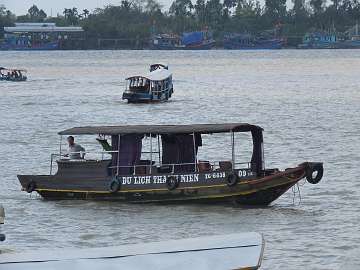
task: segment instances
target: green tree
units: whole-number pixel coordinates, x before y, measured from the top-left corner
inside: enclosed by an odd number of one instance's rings
[[[283,21],[286,15],[286,0],[265,0],[265,15],[269,18],[271,23],[273,24],[279,22],[279,21]]]
[[[13,25],[16,19],[16,17],[11,11],[7,10],[5,6],[4,5],[0,5],[0,38],[3,38],[4,32],[4,27]]]
[[[175,0],[172,4],[169,10],[170,14],[177,16],[183,16],[181,17],[191,16],[193,7],[191,0]]]
[[[83,18],[87,18],[90,13],[91,12],[87,9],[83,9],[83,15],[82,13],[83,17]]]

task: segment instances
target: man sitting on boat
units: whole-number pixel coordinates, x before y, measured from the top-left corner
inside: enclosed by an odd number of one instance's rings
[[[73,136],[69,136],[67,139],[69,146],[69,152],[67,156],[70,158],[68,159],[83,159],[85,154],[80,152],[85,152],[85,148],[84,148],[80,145],[75,143],[74,141],[74,137]]]

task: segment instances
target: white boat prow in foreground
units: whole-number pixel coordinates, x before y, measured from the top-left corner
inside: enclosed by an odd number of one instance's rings
[[[142,269],[151,270],[173,269],[180,270],[187,270],[191,269],[202,270],[258,269],[261,263],[264,249],[264,243],[262,235],[257,233],[241,233],[235,234],[205,237],[140,244],[126,245],[115,247],[111,247],[73,250],[65,249],[49,251],[50,250],[29,253],[5,254],[0,255],[0,269],[3,270],[46,270],[65,270],[125,269],[138,270]]]

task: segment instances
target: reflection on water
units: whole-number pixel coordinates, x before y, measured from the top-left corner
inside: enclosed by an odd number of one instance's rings
[[[360,51],[305,51],[284,50],[273,52],[214,51],[194,52],[186,51],[172,52],[137,51],[35,52],[0,52],[1,66],[25,68],[29,70],[29,81],[24,83],[0,82],[1,173],[0,198],[7,211],[5,251],[14,251],[61,247],[97,247],[207,235],[251,231],[262,232],[267,240],[263,269],[337,269],[341,266],[350,269],[360,264],[359,207],[360,196],[355,165],[360,162],[360,98],[359,89]],[[21,192],[16,173],[48,173],[50,153],[58,151],[58,131],[74,126],[97,124],[160,124],[209,123],[248,122],[264,126],[266,166],[284,169],[307,160],[324,162],[325,172],[323,180],[317,185],[304,184],[301,188],[301,203],[290,191],[268,208],[242,208],[231,205],[133,205],[110,202],[68,201],[44,201],[37,196]],[[151,105],[128,105],[120,100],[125,77],[147,70],[150,63],[160,61],[168,62],[174,74],[175,93],[171,102]],[[204,159],[229,153],[229,149],[218,144],[212,135],[201,151]],[[247,145],[239,139],[238,158],[245,156]],[[80,144],[87,144],[79,136]]]

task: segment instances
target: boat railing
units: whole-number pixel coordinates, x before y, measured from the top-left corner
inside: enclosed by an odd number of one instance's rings
[[[151,173],[155,170],[163,170],[169,173],[173,174],[179,170],[184,170],[194,172],[204,172],[225,171],[235,169],[251,169],[251,162],[236,162],[234,163],[229,160],[225,160],[207,161],[199,160],[195,162],[183,163],[161,163],[160,157],[158,162],[147,160],[146,159],[147,163],[130,165],[125,166],[121,165],[117,165],[109,166],[108,168],[115,171],[117,175],[122,169],[126,169],[134,175],[139,171],[139,167],[143,171]],[[107,155],[118,154],[118,151],[81,151],[79,152],[71,152],[71,154],[79,154],[81,158],[79,159],[70,159],[68,154],[60,153],[62,154],[56,153],[51,154],[50,163],[50,175],[52,175],[53,170],[53,166],[54,160],[67,160],[75,162],[84,162],[92,160],[96,160],[99,161],[104,160],[106,154]],[[87,159],[84,157],[88,154],[95,154],[101,156],[101,158],[93,159]],[[147,153],[152,153],[150,152],[142,152],[142,154]]]
[[[171,89],[170,84],[168,87],[159,89],[146,89],[146,92],[153,93],[151,94],[157,95],[169,92]],[[136,93],[136,89],[137,90],[141,88],[126,88],[125,93],[131,93],[135,91]]]
[[[81,158],[79,159],[71,159],[69,158],[69,154],[59,153],[52,153],[50,159],[50,175],[52,175],[53,167],[54,160],[67,160],[76,162],[81,161],[85,161],[89,160],[85,158],[85,155],[88,154],[95,154],[100,156],[102,157],[94,160],[104,160],[104,158],[106,154],[110,155],[114,153],[118,153],[118,151],[81,151],[79,152],[71,152],[71,154],[79,154]]]
[[[193,163],[170,163],[166,164],[162,163],[154,164],[139,164],[128,166],[110,166],[109,169],[118,170],[124,169],[131,170],[131,174],[136,175],[138,171],[138,168],[143,168],[147,172],[151,174],[154,170],[162,172],[165,172],[173,174],[177,172],[178,168],[180,172],[182,171],[195,172],[208,172],[223,171],[232,170],[232,168],[237,169],[251,169],[251,162],[239,162],[232,164],[231,161],[198,161],[197,163],[191,162]],[[224,163],[227,165],[220,165]]]

